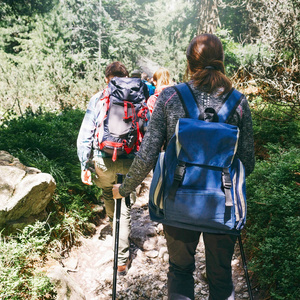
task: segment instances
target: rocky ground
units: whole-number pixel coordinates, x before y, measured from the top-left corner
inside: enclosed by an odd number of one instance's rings
[[[133,255],[133,260],[127,276],[119,276],[117,280],[117,299],[140,299],[163,300],[167,299],[167,282],[168,254],[161,224],[154,223],[150,220],[147,207],[148,193],[147,187],[149,182],[146,181],[146,188],[137,199],[136,203],[132,206],[132,219],[131,248]],[[67,299],[85,299],[89,300],[112,299],[113,265],[113,255],[112,246],[114,241],[111,234],[111,230],[107,219],[102,219],[100,224],[97,228],[95,235],[90,238],[82,237],[80,247],[74,247],[70,253],[65,257],[60,262],[65,272],[69,274],[70,278],[75,285],[76,295]],[[201,240],[199,244],[196,256],[195,287],[196,300],[208,299],[208,288],[205,273],[205,261],[203,241]],[[236,295],[236,300],[249,299],[241,261],[240,257],[238,243],[232,263],[233,269],[233,273]],[[260,299],[256,295],[254,299]],[[254,294],[259,294],[255,290]]]

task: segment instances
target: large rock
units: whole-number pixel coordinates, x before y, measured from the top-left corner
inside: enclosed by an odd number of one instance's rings
[[[52,197],[56,187],[55,179],[50,174],[42,173],[39,169],[27,167],[20,163],[20,161],[5,151],[0,151],[0,226],[1,228],[5,227],[5,232],[8,233],[12,232],[17,228],[21,228],[33,222],[37,219],[41,219],[45,214],[45,209]]]

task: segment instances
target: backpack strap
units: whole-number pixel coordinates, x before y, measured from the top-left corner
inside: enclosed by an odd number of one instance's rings
[[[175,86],[174,87],[177,92],[183,107],[188,118],[198,119],[200,115],[200,111],[197,105],[194,94],[190,87],[187,83],[182,83]]]
[[[186,113],[187,117],[197,119],[202,119],[202,115],[197,105],[194,94],[190,87],[187,83],[183,83],[175,86],[174,87],[178,94],[181,102]],[[233,87],[226,97],[223,105],[217,115],[218,117],[218,122],[225,123],[235,111],[237,107],[240,103],[242,94]]]
[[[220,123],[225,123],[234,112],[240,103],[242,94],[238,91],[235,89],[233,87],[226,97],[223,105],[219,111],[217,115],[218,115],[218,119]]]

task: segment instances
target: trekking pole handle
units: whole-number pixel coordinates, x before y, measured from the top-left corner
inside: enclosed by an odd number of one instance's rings
[[[128,208],[131,208],[132,204],[130,199],[130,195],[129,195],[125,197],[125,203]],[[123,182],[123,176],[125,175],[118,173],[117,174],[117,183],[120,184]]]

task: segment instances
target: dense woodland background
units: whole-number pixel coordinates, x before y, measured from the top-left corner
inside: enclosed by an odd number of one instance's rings
[[[252,280],[262,291],[261,299],[299,299],[300,257],[299,211],[300,161],[299,139],[300,85],[299,61],[300,45],[300,4],[298,0],[88,0],[1,0],[0,8],[0,150],[5,150],[18,157],[25,164],[36,167],[53,175],[57,183],[57,189],[54,199],[48,209],[49,217],[46,222],[39,222],[10,237],[0,237],[0,299],[55,299],[55,290],[47,278],[36,270],[42,263],[37,257],[43,257],[51,251],[61,253],[75,244],[79,234],[89,234],[89,224],[95,222],[93,206],[99,203],[100,190],[83,186],[80,181],[80,168],[76,153],[76,138],[89,98],[104,86],[104,69],[108,63],[118,60],[124,63],[129,71],[142,67],[152,75],[158,66],[167,67],[175,81],[184,81],[186,64],[185,51],[190,40],[198,33],[208,32],[217,34],[222,40],[225,50],[225,62],[227,75],[232,79],[234,86],[247,95],[253,114],[257,163],[255,171],[247,180],[248,210],[248,224],[243,234]]]

